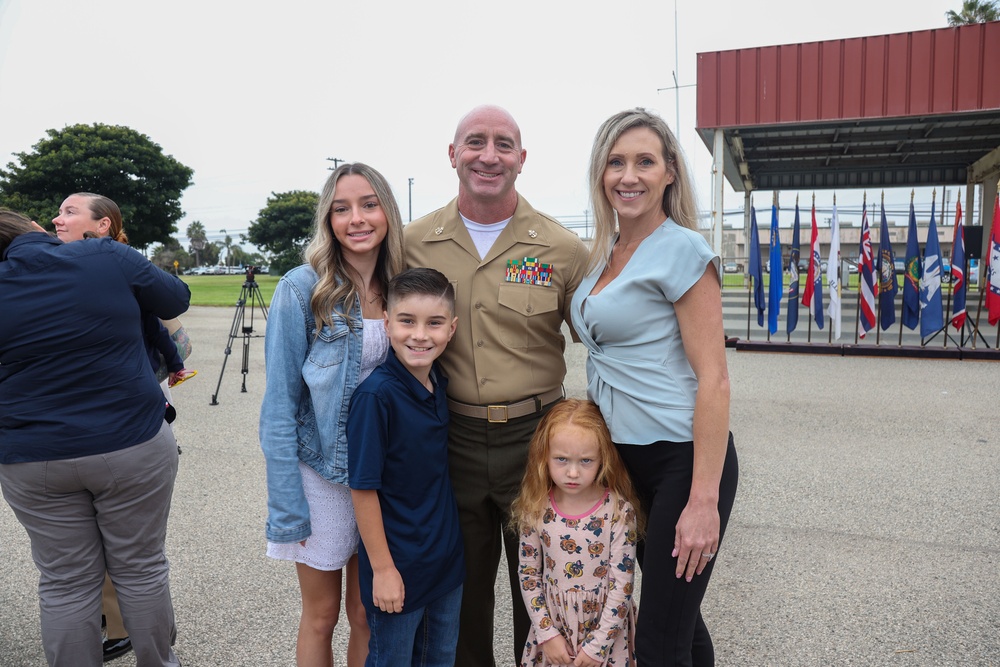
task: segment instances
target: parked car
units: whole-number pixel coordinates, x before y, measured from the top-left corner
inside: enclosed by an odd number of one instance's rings
[[[723,273],[738,273],[738,267],[735,262],[728,262],[723,265]]]
[[[895,258],[894,261],[895,275],[902,275],[906,273],[906,268],[905,261],[900,258]]]

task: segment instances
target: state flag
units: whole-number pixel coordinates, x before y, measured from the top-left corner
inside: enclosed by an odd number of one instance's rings
[[[941,330],[944,326],[944,319],[941,289],[943,264],[941,260],[940,242],[937,235],[934,202],[932,208],[927,241],[925,248],[920,285],[920,332],[922,340]]]
[[[757,319],[759,327],[764,325],[764,314],[766,307],[762,279],[762,267],[758,229],[755,212],[755,208],[751,205],[751,232],[748,240],[750,248],[749,257],[749,273],[752,283],[754,305],[757,310]]]
[[[781,301],[784,293],[782,252],[780,243],[777,204],[772,204],[772,217],[770,231],[769,270],[768,320],[769,330],[772,335],[777,332]]]
[[[964,229],[962,223],[962,210],[960,201],[956,201],[956,211],[951,263],[953,303],[951,323],[958,331],[963,328],[967,316],[966,309],[965,251],[964,236]]]
[[[833,337],[837,339],[841,338],[841,286],[839,273],[840,259],[840,238],[839,225],[836,204],[834,204],[833,209],[831,227],[831,244],[828,258],[827,277],[830,296],[830,302],[828,310],[833,325]]]
[[[997,325],[1000,321],[1000,193],[998,193],[994,208],[992,223],[992,230],[989,242],[988,255],[988,264],[986,274],[986,293],[985,298],[988,314],[988,321],[990,325]]]
[[[811,218],[810,258],[806,284],[803,292],[802,303],[809,308],[813,318],[820,329],[824,329],[824,316],[822,282],[822,267],[819,249],[818,232],[815,210],[815,203],[813,203]]]
[[[879,247],[876,270],[879,281],[878,297],[880,325],[884,332],[896,321],[894,300],[898,290],[898,286],[895,272],[895,258],[890,239],[883,201],[881,208],[881,225]]]
[[[788,293],[788,311],[786,325],[786,330],[789,334],[796,329],[798,319],[799,299],[799,288],[798,265],[800,257],[800,218],[798,200],[796,200],[795,214],[792,241],[790,252],[789,270],[790,278]]]
[[[905,259],[905,270],[903,288],[902,324],[911,330],[916,328],[919,322],[920,312],[920,302],[919,298],[920,290],[921,266],[915,214],[912,198],[911,199],[906,252]]]

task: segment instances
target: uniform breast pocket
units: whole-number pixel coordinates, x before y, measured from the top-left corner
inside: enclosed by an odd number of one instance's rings
[[[345,325],[332,328],[324,325],[317,337],[313,342],[308,357],[309,363],[321,369],[337,365],[346,360],[349,328]]]
[[[558,310],[558,295],[554,288],[512,283],[504,283],[499,286],[498,303],[499,331],[501,342],[508,347],[517,349],[537,347],[545,344],[546,339],[552,335],[551,329],[558,330],[560,316]]]

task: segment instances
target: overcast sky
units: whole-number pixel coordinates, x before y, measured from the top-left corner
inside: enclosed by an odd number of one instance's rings
[[[254,220],[271,192],[320,189],[332,164],[327,158],[367,162],[388,177],[405,220],[409,217],[408,178],[413,178],[412,217],[440,208],[457,193],[457,180],[446,155],[458,119],[475,104],[492,103],[506,107],[519,122],[528,156],[517,187],[537,208],[557,217],[583,216],[587,202],[586,169],[593,136],[603,119],[622,109],[641,105],[659,111],[673,128],[676,124],[675,94],[672,73],[676,68],[681,86],[694,84],[698,52],[942,28],[947,9],[960,9],[960,0],[843,0],[835,4],[782,0],[677,1],[679,63],[675,66],[675,4],[670,0],[622,2],[540,0],[389,2],[379,0],[262,2],[101,0],[0,0],[0,164],[7,165],[13,152],[30,151],[48,129],[93,122],[125,125],[145,134],[194,171],[194,184],[183,194],[180,237],[190,222],[200,220],[213,239],[222,228],[235,237]],[[695,174],[701,208],[710,209],[710,153],[695,132],[695,88],[680,89],[680,141]],[[743,203],[727,185],[727,210]]]

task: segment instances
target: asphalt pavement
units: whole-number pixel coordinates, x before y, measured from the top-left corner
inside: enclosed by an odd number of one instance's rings
[[[990,362],[770,354],[727,350],[732,389],[731,424],[740,458],[740,487],[732,518],[702,610],[715,640],[717,664],[738,666],[887,665],[1000,665],[1000,364]],[[262,338],[250,338],[243,394],[243,338],[235,339],[218,392],[218,405],[212,405],[235,308],[194,308],[182,318],[195,347],[188,365],[200,374],[173,392],[179,415],[174,427],[182,450],[167,543],[179,635],[176,651],[186,667],[293,665],[300,596],[292,564],[266,559],[263,527],[266,511],[264,468],[256,431],[264,382]],[[0,667],[44,667],[38,624],[37,579],[25,533],[5,503],[0,503]],[[496,659],[500,666],[513,664],[506,574],[499,572]],[[569,396],[585,394],[585,352],[575,343],[567,348]],[[346,633],[338,628],[334,644],[337,665],[345,665]],[[131,654],[111,664],[126,667],[136,664]],[[256,312],[255,335],[264,333],[262,315]]]

